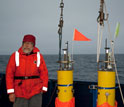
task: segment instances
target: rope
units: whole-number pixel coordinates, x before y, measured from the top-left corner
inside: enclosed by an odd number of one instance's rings
[[[97,44],[97,62],[99,62],[100,53],[102,41],[103,31],[103,25],[101,26],[101,32],[100,29],[99,30],[100,26],[98,22],[98,36],[97,41],[98,39]],[[99,35],[100,33],[100,37]]]
[[[58,31],[59,37],[59,56],[60,66],[60,70],[61,68],[61,54],[62,40],[62,30],[64,21],[63,20],[63,11],[64,5],[63,0],[61,0],[60,6],[61,10],[59,23],[58,27],[59,27]]]
[[[118,83],[121,96],[123,104],[124,104],[124,99],[121,87],[119,78],[117,70],[117,66],[115,60],[114,49],[114,45],[112,39],[112,35],[111,34],[109,21],[107,20],[108,27],[109,35],[109,39],[111,44],[112,52],[112,57],[114,62],[116,75]],[[105,6],[105,12],[107,13],[106,3]]]
[[[52,100],[56,90],[57,86],[56,84],[52,94],[49,102],[46,106],[46,107],[50,107],[49,106]]]
[[[61,47],[62,43],[62,34],[60,34],[59,37],[59,61],[61,61],[61,49],[62,45]]]
[[[121,87],[119,78],[117,70],[117,66],[115,60],[115,56],[113,56],[114,58],[114,62],[116,75],[118,83],[121,96],[123,104],[124,106],[124,99]]]
[[[99,30],[100,26],[98,22],[98,24],[97,27],[98,25],[97,32],[98,36],[97,41],[97,64],[99,61]]]

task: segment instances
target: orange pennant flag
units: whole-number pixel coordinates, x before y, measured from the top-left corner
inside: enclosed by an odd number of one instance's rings
[[[90,41],[92,40],[86,37],[82,34],[76,29],[75,28],[74,33],[73,41]]]

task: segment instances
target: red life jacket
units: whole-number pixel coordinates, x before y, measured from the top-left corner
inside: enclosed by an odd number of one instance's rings
[[[7,92],[8,94],[15,93],[16,97],[22,97],[28,99],[37,94],[41,92],[47,91],[48,83],[48,71],[44,60],[42,55],[39,53],[39,49],[35,47],[34,48],[32,54],[28,55],[24,54],[21,47],[18,51],[17,53],[17,51],[12,54],[9,60],[6,71],[6,80]]]

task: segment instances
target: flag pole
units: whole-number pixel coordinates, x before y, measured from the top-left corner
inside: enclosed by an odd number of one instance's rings
[[[72,41],[72,62],[73,60],[73,54],[74,50],[73,46],[74,46],[73,42],[74,40],[75,28],[74,29]]]

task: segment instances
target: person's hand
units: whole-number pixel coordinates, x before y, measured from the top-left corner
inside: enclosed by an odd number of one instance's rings
[[[9,98],[10,102],[15,102],[15,94],[13,93],[14,94],[9,94]]]

